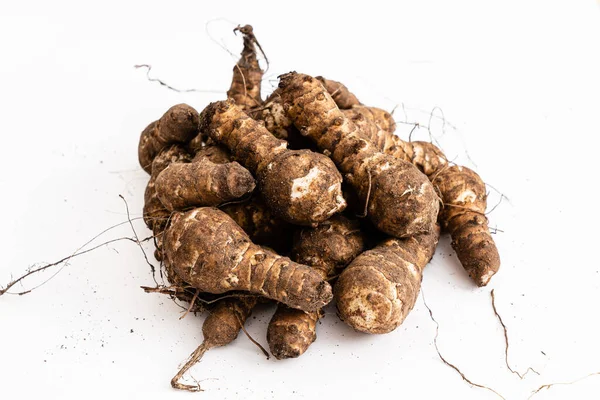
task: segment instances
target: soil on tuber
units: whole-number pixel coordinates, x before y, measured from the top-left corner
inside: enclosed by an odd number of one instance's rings
[[[363,203],[368,216],[378,229],[392,236],[402,238],[433,230],[439,209],[439,201],[433,187],[426,177],[412,164],[383,153],[369,140],[362,135],[357,127],[337,106],[331,96],[318,80],[309,76],[293,72],[282,75],[280,79],[281,97],[288,116],[303,135],[312,139],[322,151],[330,156]]]
[[[200,291],[217,294],[235,290],[251,292],[306,311],[314,311],[322,307],[332,299],[331,287],[318,272],[307,266],[296,263],[250,241],[248,235],[225,213],[215,208],[205,207],[186,212],[175,212],[165,233],[164,244],[164,253],[165,263],[171,266],[182,279]]]
[[[333,278],[347,265],[364,250],[366,239],[360,229],[358,221],[349,219],[343,216],[337,215],[315,228],[303,228],[296,232],[291,257],[294,261],[311,266],[321,274],[323,278],[329,280]],[[269,324],[267,334],[267,340],[272,354],[278,359],[295,358],[305,353],[308,348],[316,339],[316,326],[318,321],[323,315],[322,310],[307,312],[290,308],[280,303]]]
[[[202,329],[204,338],[203,342],[190,356],[188,360],[176,375],[172,378],[171,383],[172,387],[176,389],[191,391],[202,391],[200,385],[190,385],[179,382],[180,380],[187,371],[200,360],[206,351],[212,348],[224,346],[234,341],[237,337],[245,322],[250,315],[257,302],[257,298],[253,297],[247,297],[243,298],[229,298],[218,301],[205,320]]]
[[[465,270],[478,286],[485,286],[500,268],[500,257],[488,226],[488,220],[485,214],[487,206],[487,196],[485,184],[478,174],[465,166],[451,165],[442,151],[431,143],[419,141],[405,141],[393,134],[395,126],[389,122],[394,120],[389,113],[379,109],[357,106],[344,111],[360,129],[363,134],[385,153],[413,164],[428,177],[443,201],[438,220],[444,230],[451,234],[452,246]]]
[[[227,97],[244,110],[258,106],[262,103],[261,94],[261,84],[264,71],[260,67],[257,57],[257,48],[264,54],[260,45],[255,36],[251,25],[237,26],[233,31],[242,33],[243,37],[243,48],[240,59],[233,69],[233,77],[231,86],[227,93]]]
[[[250,172],[236,162],[229,162],[228,156],[219,154],[224,151],[215,146],[207,146],[198,151],[191,163],[172,163],[158,175],[155,185],[157,195],[164,206],[170,211],[187,209],[200,206],[216,206],[244,196],[252,192],[255,187],[255,181]]]
[[[206,133],[211,139],[225,146],[231,151],[233,158],[250,170],[256,177],[261,195],[274,214],[290,223],[313,226],[327,219],[334,214],[344,209],[346,204],[341,191],[342,177],[330,159],[324,155],[307,150],[288,150],[286,142],[278,139],[266,130],[262,124],[252,119],[231,101],[223,101],[210,104],[201,114],[201,131]]]
[[[423,269],[432,257],[439,238],[440,228],[436,225],[433,231],[403,239],[388,239],[378,246],[359,255],[350,264],[340,275],[334,289],[336,303],[339,317],[357,331],[378,334],[387,333],[393,330],[402,323],[414,305],[420,290]]]
[[[158,120],[148,125],[141,134],[138,147],[138,159],[141,166],[145,171],[151,174],[152,161],[164,148],[172,144],[183,144],[188,142],[198,134],[198,120],[199,114],[195,109],[186,104],[179,104],[172,107]]]

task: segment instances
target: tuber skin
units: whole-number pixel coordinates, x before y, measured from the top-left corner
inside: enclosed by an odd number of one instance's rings
[[[487,196],[485,184],[478,174],[466,167],[450,165],[444,153],[436,146],[430,143],[419,141],[405,142],[393,133],[394,127],[386,123],[392,117],[378,116],[369,110],[354,108],[350,110],[345,110],[362,132],[384,152],[398,158],[412,163],[428,177],[442,198],[443,205],[438,216],[438,220],[444,230],[450,233],[452,240],[452,246],[465,270],[479,287],[487,285],[494,274],[498,272],[500,265],[500,257],[488,226],[488,220],[485,214],[487,206]]]
[[[227,93],[227,97],[233,101],[236,105],[245,110],[258,106],[262,103],[261,96],[261,84],[264,71],[260,68],[257,56],[256,47],[261,48],[255,36],[251,25],[237,26],[233,32],[241,32],[243,36],[243,48],[240,59],[233,69],[233,77],[231,86]]]
[[[172,107],[158,120],[148,125],[141,134],[138,149],[138,157],[140,165],[147,173],[151,174],[152,161],[164,148],[172,144],[183,144],[188,142],[198,134],[198,122],[199,114],[195,109],[186,104],[179,104]]]
[[[171,380],[172,387],[176,389],[191,391],[193,392],[202,390],[199,385],[187,385],[179,382],[185,373],[195,364],[200,360],[206,351],[212,348],[224,346],[234,341],[237,337],[243,325],[250,315],[257,302],[257,297],[243,297],[241,298],[229,298],[218,301],[216,305],[204,322],[202,328],[204,339],[203,343],[191,354],[187,362]]]
[[[337,215],[315,228],[303,228],[296,233],[291,257],[294,261],[311,266],[322,274],[324,279],[331,279],[364,250],[366,239],[360,229],[358,221],[350,220],[343,216]],[[295,358],[303,354],[316,339],[316,323],[323,315],[322,309],[312,312],[304,312],[279,304],[277,309],[269,323],[267,335],[267,340],[272,354],[278,359]]]
[[[210,104],[201,114],[201,131],[206,133],[213,140],[227,147],[232,153],[233,157],[252,172],[257,179],[260,191],[266,204],[277,216],[293,224],[314,226],[347,207],[342,195],[341,186],[342,178],[335,166],[328,157],[308,150],[288,150],[286,142],[276,138],[265,129],[263,125],[247,116],[240,108],[230,101],[222,101]]]
[[[158,197],[167,210],[171,211],[188,209],[192,207],[203,206],[216,206],[244,196],[252,192],[255,187],[255,181],[250,172],[236,162],[231,162],[221,159],[220,150],[215,150],[216,146],[208,146],[198,152],[191,163],[172,163],[158,175],[155,185]]]
[[[439,238],[440,229],[437,225],[433,231],[403,239],[389,239],[373,249],[365,252],[355,258],[341,274],[335,286],[335,298],[340,318],[357,331],[374,334],[389,333],[401,324],[415,304],[421,285],[423,269],[432,257]]]
[[[252,243],[246,233],[225,213],[215,208],[206,207],[184,212],[174,212],[169,227],[165,232],[164,245],[165,263],[171,266],[183,280],[202,292],[218,294],[234,290],[246,291],[264,296],[305,311],[314,311],[322,307],[332,299],[331,287],[318,272],[307,266],[298,264],[267,249]]]
[[[280,77],[281,98],[288,115],[303,135],[312,139],[322,151],[330,156],[363,203],[368,216],[378,229],[392,236],[402,238],[433,230],[439,209],[438,197],[428,179],[416,168],[411,164],[382,153],[372,142],[364,137],[356,125],[338,108],[333,99],[318,80],[307,75],[291,72]]]
[[[170,211],[164,207],[157,194],[155,184],[158,175],[171,163],[184,162],[188,162],[192,159],[190,155],[181,145],[174,145],[162,150],[160,154],[155,157],[152,163],[152,173],[146,188],[144,198],[145,202],[143,210],[143,218],[148,228],[152,230],[155,237],[156,248],[155,257],[159,262],[162,258],[161,254],[162,246],[162,234],[165,228],[170,215]]]
[[[339,108],[343,110],[352,108],[353,106],[357,106],[361,104],[357,97],[352,93],[349,90],[346,86],[339,82],[331,80],[326,79],[321,76],[314,78],[319,80],[326,89],[333,99]]]
[[[292,242],[293,226],[273,215],[271,210],[267,207],[259,196],[253,195],[251,199],[245,202],[232,203],[221,207],[220,209],[233,219],[248,235],[253,242],[257,244],[270,247],[280,254],[284,254],[288,252]]]

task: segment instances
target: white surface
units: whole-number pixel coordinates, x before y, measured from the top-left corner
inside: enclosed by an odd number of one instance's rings
[[[439,106],[450,124],[443,126],[437,109],[430,128],[450,157],[469,165],[465,148],[482,177],[509,197],[490,216],[491,224],[504,231],[495,236],[502,258],[502,269],[487,289],[473,288],[444,238],[423,280],[425,296],[440,325],[439,345],[445,357],[476,382],[489,385],[510,399],[523,399],[540,384],[572,380],[600,369],[598,226],[597,148],[600,131],[600,14],[595,1],[430,1],[396,2],[395,8],[377,0],[357,4],[304,1],[287,6],[280,2],[98,2],[5,2],[0,8],[0,64],[3,155],[0,159],[0,207],[3,211],[1,283],[23,272],[28,265],[61,258],[107,227],[125,220],[124,205],[117,195],[124,194],[134,215],[140,215],[147,176],[138,166],[136,152],[139,131],[175,103],[186,102],[200,109],[212,100],[223,99],[241,46],[228,21],[217,21],[207,27],[217,40],[223,38],[233,57],[210,40],[205,31],[205,22],[218,17],[252,25],[272,64],[265,90],[276,84],[276,75],[292,69],[342,80],[367,104],[395,110],[396,119],[428,123],[430,110]],[[304,357],[288,361],[266,360],[242,334],[231,346],[209,352],[192,373],[207,391],[195,395],[172,391],[169,378],[201,340],[202,318],[189,316],[179,322],[180,310],[165,297],[145,294],[137,287],[153,283],[139,248],[123,241],[75,259],[46,285],[25,296],[0,297],[0,397],[5,398],[206,398],[318,398],[495,399],[493,394],[470,386],[439,360],[432,344],[435,328],[420,300],[401,328],[383,337],[353,333],[330,311],[317,331],[319,337]],[[570,386],[558,386],[538,394],[537,399],[598,399],[600,392],[600,375]],[[521,380],[507,371],[503,361],[504,338],[490,305],[490,288],[496,288],[497,305],[509,329],[511,365],[523,372],[530,364],[542,374]],[[153,74],[178,87],[219,90],[223,93],[178,94],[145,80],[144,72],[131,66],[141,63],[153,64]],[[266,346],[265,331],[272,309],[262,309],[247,325],[251,334]],[[127,225],[106,234],[101,240],[132,234]],[[148,234],[140,220],[134,222],[141,236]],[[398,132],[406,138],[410,126],[400,125]],[[499,198],[492,190],[490,208]],[[427,138],[427,130],[420,129],[417,137]]]

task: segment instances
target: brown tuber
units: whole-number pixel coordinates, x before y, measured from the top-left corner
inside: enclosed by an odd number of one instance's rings
[[[226,214],[218,209],[206,207],[186,212],[175,212],[165,233],[164,244],[165,263],[171,266],[182,279],[200,291],[217,294],[235,290],[246,291],[264,296],[305,311],[315,311],[329,302],[332,297],[331,288],[318,272],[307,266],[298,264],[267,249],[252,243],[246,233]]]
[[[250,315],[257,302],[257,297],[246,297],[244,298],[229,298],[218,301],[216,305],[204,322],[202,328],[204,339],[203,343],[191,354],[188,360],[176,375],[172,378],[171,383],[172,387],[176,389],[191,391],[201,391],[200,385],[188,385],[179,382],[185,373],[195,364],[200,360],[206,351],[212,348],[224,346],[234,341],[237,337],[245,322]]]
[[[258,63],[256,47],[262,50],[255,36],[251,25],[237,26],[233,32],[241,32],[243,36],[243,48],[240,59],[233,69],[233,76],[231,86],[227,93],[227,97],[234,101],[236,105],[245,110],[262,104],[261,95],[261,87],[263,72]]]
[[[296,233],[291,257],[294,261],[311,266],[322,274],[324,279],[331,279],[365,249],[365,238],[359,227],[358,221],[349,220],[345,217],[338,215],[315,228],[303,228]],[[277,359],[294,358],[303,354],[316,339],[316,323],[323,315],[322,310],[307,312],[290,308],[284,305],[280,304],[269,323],[267,334],[267,339],[271,352]]]
[[[250,172],[236,162],[230,162],[220,158],[219,149],[214,146],[209,146],[199,150],[191,163],[172,163],[158,175],[155,185],[157,194],[163,205],[170,211],[187,209],[197,206],[216,206],[244,196],[252,192],[255,187],[255,181]]]
[[[439,238],[439,229],[437,225],[433,231],[403,239],[389,239],[373,249],[365,252],[355,258],[341,274],[335,286],[335,298],[340,318],[356,330],[362,332],[379,334],[391,332],[402,323],[415,304],[420,289],[423,269],[432,257]]]
[[[286,142],[276,138],[266,130],[262,124],[250,118],[237,106],[230,101],[223,101],[210,104],[201,114],[201,130],[207,133],[211,139],[226,146],[232,153],[233,157],[252,172],[257,179],[261,195],[274,214],[291,223],[302,225],[316,225],[345,208],[346,204],[341,191],[342,176],[328,157],[308,150],[288,151]]]
[[[361,130],[364,135],[375,143],[380,150],[397,158],[410,162],[427,175],[440,195],[443,203],[438,219],[444,230],[451,234],[452,244],[463,267],[478,286],[485,286],[500,268],[500,258],[495,244],[488,227],[488,221],[485,215],[487,204],[487,196],[485,184],[478,174],[466,167],[451,165],[441,150],[431,143],[418,141],[405,142],[393,133],[395,126],[388,122],[393,120],[389,114],[380,109],[361,107],[356,107],[344,111]]]
[[[309,76],[293,72],[280,76],[281,96],[288,115],[302,134],[312,139],[322,151],[328,153],[363,202],[368,216],[378,229],[390,235],[401,238],[433,230],[439,209],[439,202],[432,185],[422,173],[411,164],[382,153],[373,143],[362,135],[356,125],[339,110],[331,96],[319,81]]]
[[[141,167],[151,175],[151,167],[153,159],[159,154],[162,149],[172,144],[183,144],[188,142],[198,134],[198,120],[199,114],[195,109],[185,104],[179,104],[172,107],[158,120],[149,124],[141,134],[138,149],[138,157]]]

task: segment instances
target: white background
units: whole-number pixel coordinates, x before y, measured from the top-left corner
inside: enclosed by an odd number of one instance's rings
[[[444,356],[475,382],[492,387],[509,399],[524,399],[541,384],[570,381],[600,370],[598,226],[598,136],[600,132],[600,6],[592,0],[420,1],[362,3],[313,1],[287,3],[202,1],[4,2],[0,6],[0,106],[2,147],[0,183],[2,212],[0,285],[23,272],[28,266],[64,257],[108,226],[126,221],[122,193],[136,218],[141,212],[147,176],[137,164],[137,140],[142,129],[175,103],[186,102],[200,110],[210,101],[224,98],[242,40],[232,34],[233,23],[251,23],[271,62],[264,93],[271,90],[278,74],[294,70],[344,81],[364,103],[392,110],[397,121],[427,124],[450,158],[477,169],[483,179],[508,197],[489,215],[502,259],[501,272],[483,289],[475,288],[459,265],[445,236],[424,275],[423,290],[440,326],[438,345]],[[180,309],[164,296],[144,294],[139,286],[153,283],[139,248],[129,242],[120,242],[74,259],[50,282],[26,296],[0,296],[0,395],[4,398],[228,398],[318,398],[495,399],[495,394],[470,386],[439,359],[433,346],[435,329],[421,298],[403,325],[391,334],[380,336],[356,334],[338,320],[332,307],[318,328],[318,339],[302,358],[286,361],[266,360],[243,334],[228,347],[211,351],[192,372],[207,391],[198,395],[172,391],[168,383],[178,366],[201,341],[201,317],[188,316],[180,322]],[[569,386],[556,386],[537,395],[537,399],[599,399],[600,375]],[[507,325],[510,339],[509,363],[521,372],[532,365],[542,376],[529,375],[522,381],[505,369],[503,332],[491,309],[490,288],[496,288],[497,306]],[[153,64],[153,74],[177,87],[215,90],[219,92],[179,94],[147,81],[138,63]],[[249,332],[266,346],[265,328],[273,309],[265,306],[247,324]],[[132,234],[126,224],[105,234],[97,242]],[[141,237],[150,234],[139,219],[134,224]],[[399,124],[398,133],[406,138],[411,125]],[[415,138],[428,139],[429,130],[420,128]],[[36,278],[15,289],[28,289],[41,280]],[[500,197],[491,189],[490,209]]]

